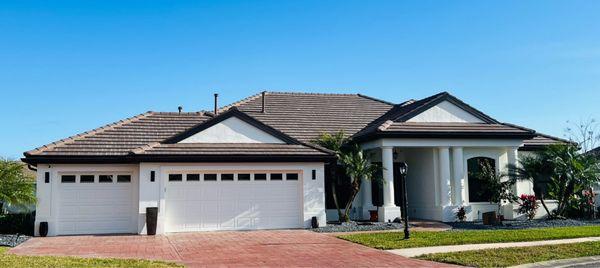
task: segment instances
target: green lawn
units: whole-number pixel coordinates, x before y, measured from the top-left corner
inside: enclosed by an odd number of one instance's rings
[[[474,267],[504,267],[523,264],[553,260],[574,258],[599,255],[600,253],[600,242],[586,242],[582,243],[566,244],[529,247],[493,249],[470,251],[447,253],[430,254],[416,257],[420,259],[435,261]]]
[[[600,236],[600,226],[581,226],[577,227],[565,227],[513,230],[475,230],[453,231],[431,232],[411,232],[411,237],[408,241],[403,239],[404,234],[400,232],[369,233],[344,235],[339,236],[339,238],[371,247],[381,249],[395,249],[432,246],[491,243],[551,240],[584,237],[591,237]]]
[[[143,260],[121,259],[111,259],[89,258],[40,256],[20,256],[12,254],[7,254],[8,247],[0,247],[0,263],[2,267],[84,267],[183,267],[173,263]]]

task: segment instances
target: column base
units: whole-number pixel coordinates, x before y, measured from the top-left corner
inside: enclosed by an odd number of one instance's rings
[[[389,206],[385,207],[379,207],[378,210],[378,218],[379,222],[389,222],[401,217],[401,211],[400,207],[394,206]]]

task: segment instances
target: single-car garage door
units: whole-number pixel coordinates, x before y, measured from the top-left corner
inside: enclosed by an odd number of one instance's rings
[[[284,228],[298,228],[302,227],[301,216],[302,209],[301,194],[301,171],[271,171],[265,172],[225,171],[199,172],[174,173],[168,174],[166,198],[166,232],[175,232],[221,230],[277,229]]]
[[[57,231],[59,235],[78,234],[126,233],[135,232],[132,222],[132,189],[132,175],[127,173],[83,173],[79,174],[61,174],[60,177]]]

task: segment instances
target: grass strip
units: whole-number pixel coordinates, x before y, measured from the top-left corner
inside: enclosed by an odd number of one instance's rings
[[[505,267],[523,264],[554,260],[576,258],[590,256],[595,256],[600,254],[600,242],[584,242],[580,243],[552,245],[513,248],[490,249],[458,252],[429,254],[416,257],[419,259],[434,261],[473,267]]]
[[[126,259],[98,258],[61,257],[49,256],[23,256],[5,253],[11,248],[7,247],[0,247],[0,263],[2,267],[13,267],[17,268],[24,267],[140,267],[183,267],[179,264],[157,261]]]
[[[421,247],[451,245],[512,242],[535,241],[563,239],[585,237],[596,237],[600,236],[600,226],[579,226],[575,227],[565,227],[543,228],[512,230],[454,230],[438,232],[429,232],[423,231],[411,233],[411,237],[408,241],[403,239],[404,234],[400,232],[365,233],[345,235],[338,236],[339,238],[371,247],[381,249],[395,249]]]

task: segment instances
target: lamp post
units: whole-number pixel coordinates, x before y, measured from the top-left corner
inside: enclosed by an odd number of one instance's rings
[[[409,239],[409,233],[408,212],[408,208],[406,180],[406,176],[408,167],[406,163],[402,162],[400,163],[399,164],[399,173],[401,177],[402,189],[402,200],[401,198],[402,204],[402,216],[404,224],[404,239]]]

